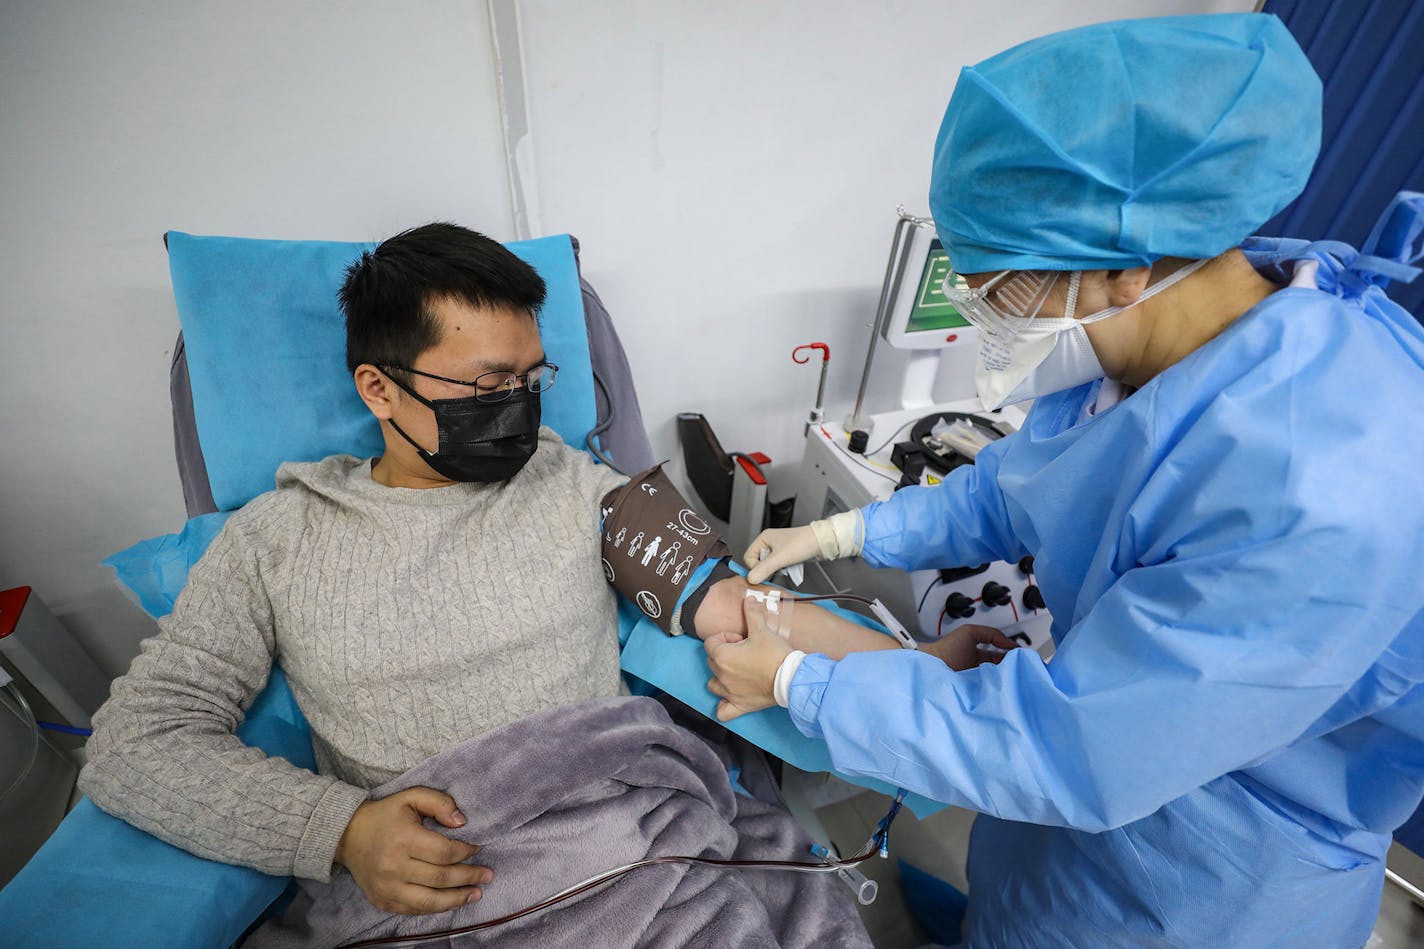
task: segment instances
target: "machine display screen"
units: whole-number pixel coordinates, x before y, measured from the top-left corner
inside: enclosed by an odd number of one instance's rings
[[[906,331],[911,333],[943,330],[970,326],[943,294],[942,283],[950,271],[949,259],[939,240],[935,239],[932,243],[919,283],[916,296],[907,320]]]

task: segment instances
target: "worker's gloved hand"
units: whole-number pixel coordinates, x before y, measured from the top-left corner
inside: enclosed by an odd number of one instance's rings
[[[462,827],[466,821],[449,795],[428,787],[414,787],[380,800],[365,801],[357,808],[338,846],[334,861],[345,866],[372,905],[381,910],[401,914],[427,914],[450,910],[479,899],[483,895],[480,887],[494,879],[491,868],[464,864],[480,847],[451,839],[422,825],[423,818],[429,817],[448,827]]]
[[[801,527],[764,530],[746,550],[742,560],[749,569],[748,582],[756,584],[764,582],[777,571],[812,559],[833,560],[859,555],[863,541],[863,523],[859,510],[840,513]]]
[[[953,629],[934,642],[919,646],[920,651],[938,657],[956,672],[974,668],[984,663],[996,664],[1011,650],[1017,648],[1019,644],[994,627],[973,624],[964,624]]]
[[[707,686],[712,693],[722,699],[716,710],[717,718],[724,722],[744,714],[760,710],[776,704],[773,690],[776,673],[782,662],[791,652],[788,642],[768,628],[765,605],[749,598],[744,601],[746,636],[736,632],[718,632],[707,638],[704,643],[709,666],[715,677]]]

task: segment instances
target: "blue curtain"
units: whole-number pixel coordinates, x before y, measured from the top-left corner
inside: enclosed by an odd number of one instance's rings
[[[1259,231],[1263,235],[1341,240],[1359,248],[1392,196],[1400,190],[1424,191],[1424,3],[1413,0],[1267,0],[1263,11],[1278,15],[1295,36],[1324,82],[1324,111],[1321,155],[1304,192]],[[1392,283],[1389,295],[1424,322],[1424,280],[1423,276],[1411,284]]]

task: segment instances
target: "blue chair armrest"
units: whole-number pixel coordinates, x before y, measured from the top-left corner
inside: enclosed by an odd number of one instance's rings
[[[4,922],[6,946],[51,949],[106,947],[229,947],[284,890],[290,879],[199,858],[112,817],[84,798],[76,806],[42,848],[0,893],[0,919]],[[247,743],[302,767],[315,768],[310,733],[280,669],[274,669],[269,685],[254,703],[237,734]]]

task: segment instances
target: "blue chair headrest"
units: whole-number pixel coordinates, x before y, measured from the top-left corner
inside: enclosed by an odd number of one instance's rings
[[[379,455],[383,446],[379,425],[357,395],[345,362],[345,327],[336,296],[349,264],[373,243],[265,240],[196,236],[172,230],[167,237],[173,288],[185,340],[198,436],[217,509],[231,511],[274,486],[275,470],[284,461],[314,461],[339,452],[365,457]],[[541,335],[548,358],[560,367],[559,382],[543,401],[543,421],[569,443],[580,447],[596,422],[592,368],[578,270],[570,237],[559,235],[505,245],[541,273],[549,292],[541,314]]]

